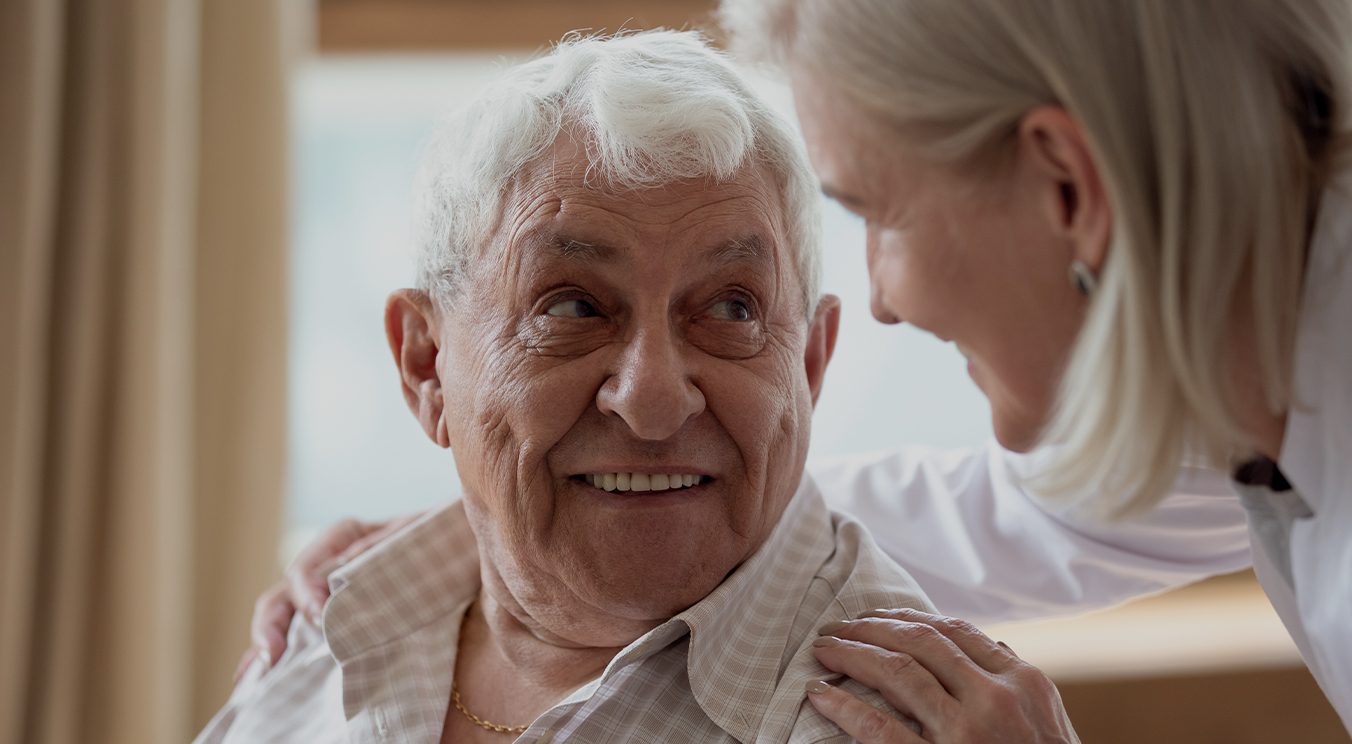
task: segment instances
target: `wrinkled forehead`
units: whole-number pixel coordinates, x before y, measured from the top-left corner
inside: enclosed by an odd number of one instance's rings
[[[769,168],[757,162],[748,162],[731,179],[696,178],[641,185],[624,183],[601,170],[587,150],[587,142],[562,135],[546,153],[525,165],[511,181],[503,197],[499,224],[482,260],[518,264],[526,253],[545,249],[566,256],[598,257],[602,253],[655,251],[698,260],[711,256],[761,264],[763,270],[795,280],[786,231],[783,194]]]
[[[596,198],[633,205],[634,209],[652,213],[654,219],[660,216],[665,208],[678,209],[683,204],[688,211],[735,197],[750,197],[759,212],[747,212],[747,219],[771,217],[778,227],[782,221],[783,189],[770,168],[754,157],[747,157],[737,172],[723,177],[686,165],[678,170],[698,172],[694,177],[669,177],[664,175],[671,167],[656,163],[645,165],[650,159],[642,155],[610,159],[623,161],[623,172],[614,172],[592,138],[571,128],[565,128],[545,151],[521,167],[508,184],[507,199],[533,196],[544,188],[573,195],[588,194]]]

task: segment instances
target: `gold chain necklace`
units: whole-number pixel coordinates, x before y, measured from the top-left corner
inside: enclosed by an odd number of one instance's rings
[[[523,734],[529,725],[522,725],[512,726],[493,723],[480,718],[468,710],[462,703],[458,686],[453,683],[452,696],[452,701],[455,708],[476,726],[495,733],[506,734]]]

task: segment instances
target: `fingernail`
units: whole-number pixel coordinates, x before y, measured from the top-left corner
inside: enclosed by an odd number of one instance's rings
[[[858,618],[870,618],[887,617],[897,612],[895,609],[880,608],[878,609],[874,609],[859,615]]]
[[[832,647],[844,644],[842,640],[833,636],[825,635],[814,640],[812,644],[815,647]]]
[[[820,694],[828,692],[831,688],[827,682],[820,680],[815,680],[807,683],[805,687],[807,693],[812,694]]]
[[[273,661],[271,657],[270,651],[265,649],[259,652],[258,658],[262,662],[264,671],[269,670],[272,666]]]
[[[828,635],[836,633],[847,626],[847,622],[843,621],[837,621],[825,624],[818,628],[818,633],[821,635]]]

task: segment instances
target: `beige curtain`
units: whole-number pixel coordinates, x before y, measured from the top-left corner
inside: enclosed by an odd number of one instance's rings
[[[234,663],[245,644],[252,599],[275,573],[284,468],[286,197],[286,64],[301,7],[278,0],[3,0],[0,4],[0,497],[0,744],[186,742],[228,695]]]

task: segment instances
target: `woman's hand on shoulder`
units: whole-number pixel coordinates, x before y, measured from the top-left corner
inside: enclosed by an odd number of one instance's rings
[[[823,626],[813,652],[824,666],[875,689],[897,710],[920,725],[919,734],[900,719],[875,708],[839,687],[823,683],[810,684],[808,698],[815,708],[863,744],[902,743],[962,744],[975,743],[1065,744],[1078,742],[1056,687],[1045,674],[964,621],[906,609],[870,612],[855,620]]]
[[[266,669],[285,651],[287,633],[298,609],[311,622],[317,624],[329,595],[328,578],[330,573],[422,515],[418,513],[382,522],[364,522],[353,519],[343,520],[327,528],[299,553],[283,573],[283,578],[263,593],[256,602],[251,623],[251,646],[242,657],[235,673],[236,682],[256,659],[261,658]]]

